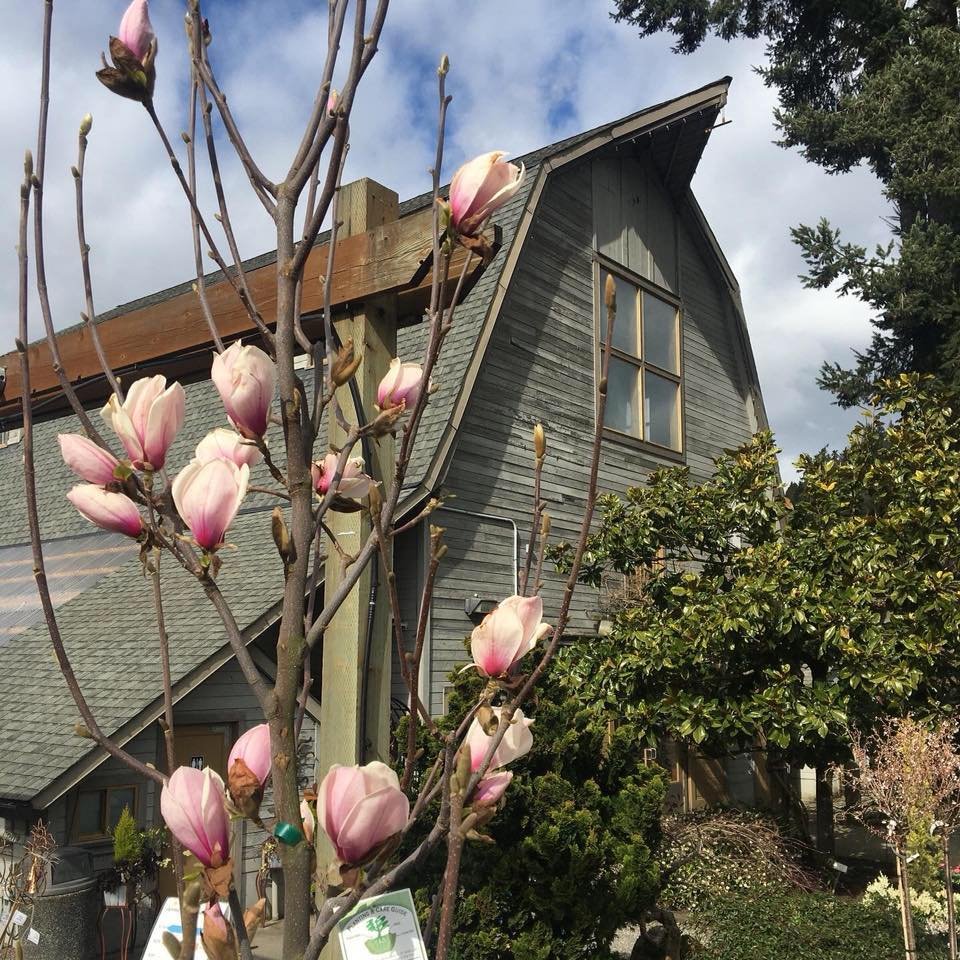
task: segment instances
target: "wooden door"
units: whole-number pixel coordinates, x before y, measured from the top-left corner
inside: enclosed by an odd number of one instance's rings
[[[177,765],[190,766],[201,769],[207,765],[225,779],[228,753],[226,735],[222,728],[218,729],[205,726],[177,726],[175,732]],[[161,898],[176,896],[176,884],[172,866],[161,871],[158,881],[158,888]]]

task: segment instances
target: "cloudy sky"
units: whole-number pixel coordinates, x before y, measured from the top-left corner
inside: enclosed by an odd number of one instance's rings
[[[630,27],[611,22],[609,0],[394,0],[378,55],[363,83],[354,114],[352,144],[346,179],[369,175],[408,196],[426,189],[435,133],[435,66],[442,51],[452,58],[448,90],[453,94],[444,177],[462,160],[493,147],[519,154],[730,74],[734,79],[724,125],[711,139],[695,179],[694,190],[739,278],[768,413],[783,450],[784,473],[797,452],[840,443],[854,417],[837,410],[813,382],[824,358],[846,361],[851,346],[862,346],[869,338],[867,315],[857,302],[803,289],[797,277],[804,266],[787,233],[790,226],[826,215],[851,238],[869,244],[886,239],[879,191],[868,171],[833,178],[774,144],[773,97],[751,70],[765,58],[762,43],[712,41],[692,57],[675,56],[665,35],[641,40]],[[148,119],[139,106],[109,95],[94,77],[100,55],[125,6],[125,0],[71,0],[55,4],[52,96],[46,196],[47,266],[57,327],[77,323],[82,303],[70,167],[75,161],[77,124],[86,111],[95,117],[87,163],[88,239],[92,247],[95,301],[98,312],[188,278],[193,271],[188,212]],[[310,106],[326,45],[325,1],[321,0],[208,0],[205,6],[215,36],[211,57],[252,151],[269,176],[282,179]],[[19,0],[0,37],[0,249],[7,252],[0,278],[0,354],[13,346],[16,311],[16,225],[23,150],[34,143],[42,0]],[[183,0],[152,0],[151,13],[159,38],[157,107],[172,138],[183,128],[187,70],[182,27]],[[272,248],[270,223],[225,149],[224,176],[244,257]]]

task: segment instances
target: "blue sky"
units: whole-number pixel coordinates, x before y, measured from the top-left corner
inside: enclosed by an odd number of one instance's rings
[[[875,180],[864,170],[833,178],[774,144],[773,97],[752,70],[765,57],[761,42],[710,43],[691,57],[673,55],[667,36],[639,39],[630,27],[610,21],[608,0],[394,0],[377,58],[364,81],[355,111],[347,179],[369,175],[408,196],[426,189],[436,133],[435,66],[443,51],[451,57],[451,104],[445,177],[464,159],[491,148],[519,154],[730,74],[734,78],[725,126],[712,135],[693,187],[739,278],[770,421],[784,450],[784,474],[797,453],[841,442],[855,415],[840,413],[813,382],[823,359],[847,360],[850,347],[864,345],[870,336],[866,311],[856,302],[801,288],[802,260],[789,238],[789,226],[827,216],[851,238],[869,245],[886,238],[882,202]],[[138,105],[110,96],[94,78],[99,56],[125,7],[123,0],[73,0],[55,5],[54,73],[47,183],[47,255],[56,325],[76,324],[82,304],[69,168],[75,159],[77,122],[87,110],[95,116],[88,161],[88,227],[98,311],[189,278],[193,269],[188,213],[147,119]],[[212,0],[205,5],[214,34],[212,59],[252,150],[270,176],[282,179],[312,100],[325,49],[326,0]],[[23,150],[34,141],[41,0],[20,0],[0,39],[0,128],[0,248],[9,252],[0,276],[0,353],[12,346],[16,301],[15,257],[17,198]],[[187,63],[182,40],[183,0],[151,0],[151,13],[159,38],[157,107],[174,139],[182,126]],[[243,256],[273,248],[269,223],[235,163],[224,162],[224,176]]]

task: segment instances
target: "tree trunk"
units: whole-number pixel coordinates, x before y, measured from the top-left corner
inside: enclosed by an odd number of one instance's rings
[[[951,836],[947,829],[943,831],[943,852],[946,892],[947,919],[948,925],[948,947],[950,960],[957,960],[957,947],[955,910],[950,849],[950,842]]]
[[[825,853],[833,854],[835,849],[833,786],[830,768],[819,764],[816,769],[816,841],[817,849]]]
[[[897,871],[898,887],[900,897],[902,930],[906,960],[916,960],[916,950],[915,935],[909,891],[909,878],[905,854],[903,848],[898,844],[895,849]]]

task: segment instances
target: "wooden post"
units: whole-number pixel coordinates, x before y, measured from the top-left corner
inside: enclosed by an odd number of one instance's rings
[[[372,569],[381,562],[376,554],[324,633],[323,641],[321,714],[318,757],[320,778],[335,763],[350,765],[376,759],[388,761],[391,669],[390,622],[389,603],[381,570],[378,592],[371,598]],[[375,400],[378,385],[396,352],[396,320],[395,295],[389,295],[352,305],[347,316],[334,320],[337,333],[344,343],[350,336],[364,357],[354,377],[366,418],[376,416]],[[388,223],[398,217],[398,195],[372,180],[363,179],[341,186],[338,204],[342,238]],[[327,513],[327,522],[346,554],[356,553],[369,535],[372,526],[367,512]],[[364,465],[384,487],[390,484],[395,460],[395,441],[389,436],[370,441],[373,462]],[[326,596],[330,596],[343,576],[343,560],[328,541],[324,574]],[[357,414],[349,386],[340,387],[336,397],[347,422],[357,424]],[[324,849],[318,845],[318,891],[323,891],[332,852],[321,833]],[[330,445],[340,448],[345,436],[331,415],[327,426]],[[364,723],[360,716],[364,658],[367,662],[367,709]],[[367,651],[371,599],[374,613],[373,631]],[[362,456],[362,448],[358,443],[351,456]]]

